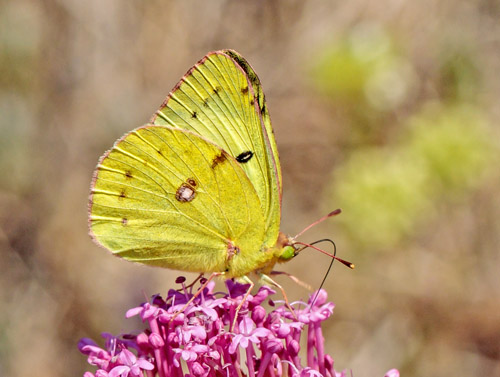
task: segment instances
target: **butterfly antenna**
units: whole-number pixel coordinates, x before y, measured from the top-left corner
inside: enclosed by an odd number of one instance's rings
[[[350,268],[352,269],[356,268],[354,264],[336,256],[335,254],[331,254],[322,249],[318,248],[314,246],[313,245],[319,242],[329,241],[333,243],[334,242],[328,239],[324,239],[322,240],[316,241],[310,244],[305,243],[297,241],[296,240],[294,244],[298,244],[303,246],[302,247],[296,250],[296,254],[300,253],[303,250],[309,247],[321,252],[335,260],[337,260],[341,263]]]
[[[317,298],[319,293],[323,286],[329,274],[335,260],[336,256],[336,244],[330,239],[322,239],[324,240],[319,240],[312,243],[312,244],[316,244],[322,242],[329,242],[333,245],[334,251],[334,255],[333,253],[334,258],[332,258],[326,273],[312,301],[310,306],[312,307],[316,301]]]
[[[333,211],[314,222],[308,226],[300,232],[295,236],[291,239],[295,239],[297,238],[311,228],[316,225],[331,217],[335,216],[341,213],[341,209],[337,209]]]

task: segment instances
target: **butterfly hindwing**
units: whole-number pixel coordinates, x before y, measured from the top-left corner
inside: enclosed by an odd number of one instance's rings
[[[122,137],[110,151],[102,157],[94,176],[90,201],[90,227],[93,238],[114,253],[129,260],[181,270],[202,272],[223,271],[232,255],[232,245],[237,245],[242,254],[254,252],[255,243],[263,243],[265,236],[265,224],[263,212],[256,191],[237,161],[224,150],[192,132],[176,128],[150,125],[139,128]]]
[[[152,120],[154,124],[171,126],[191,131],[211,141],[232,156],[240,165],[256,191],[265,218],[266,236],[263,245],[273,246],[278,236],[280,220],[281,186],[281,173],[276,145],[260,81],[251,67],[241,55],[231,50],[225,50],[210,53],[191,68],[171,92]]]

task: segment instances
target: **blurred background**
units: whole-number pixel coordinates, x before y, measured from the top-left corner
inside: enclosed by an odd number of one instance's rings
[[[499,163],[500,79],[500,4],[497,0],[347,1],[270,1],[6,0],[0,3],[0,299],[0,376],[76,376],[91,368],[75,346],[83,335],[100,341],[100,332],[132,332],[139,324],[123,318],[125,311],[143,301],[145,297],[171,288],[178,272],[151,268],[122,261],[93,244],[87,234],[87,202],[91,176],[98,159],[122,134],[147,122],[173,86],[190,67],[210,50],[232,47],[248,59],[262,80],[273,122],[283,170],[284,190],[282,231],[294,235],[327,212],[340,207],[344,213],[308,231],[300,240],[307,242],[326,237],[335,239],[339,255],[358,266],[352,271],[336,263],[325,287],[337,306],[325,330],[327,351],[334,357],[336,370],[351,369],[353,376],[381,376],[394,366],[405,376],[500,376],[500,174]],[[309,250],[281,268],[318,288],[329,260],[325,255]],[[307,298],[307,290],[281,277],[291,299]]]

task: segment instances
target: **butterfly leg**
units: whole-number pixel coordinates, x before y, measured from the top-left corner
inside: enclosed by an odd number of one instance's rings
[[[248,289],[240,303],[236,309],[234,318],[229,331],[232,332],[236,324],[239,312],[247,299],[252,290],[255,285],[255,284],[251,279],[244,275],[241,279],[250,285],[249,289]]]
[[[196,284],[196,282],[200,280],[204,275],[202,272],[193,282],[186,286],[177,290],[178,292],[185,291],[186,291],[191,288]]]
[[[190,299],[180,310],[176,312],[170,320],[170,323],[181,313],[185,311],[188,306],[194,301],[196,297],[200,295],[207,286],[214,278],[219,276],[224,275],[224,272],[213,272],[208,278],[202,285],[198,290]]]
[[[273,271],[275,270],[271,271],[271,275],[284,275],[288,277],[297,284],[301,286],[310,291],[312,291],[312,287],[308,284],[302,281],[296,277],[286,272],[282,271]]]
[[[265,274],[260,274],[261,280],[278,288],[281,292],[285,301],[285,303],[286,307],[290,310],[293,316],[297,321],[298,319],[293,309],[290,305],[287,296],[283,287],[269,276]]]

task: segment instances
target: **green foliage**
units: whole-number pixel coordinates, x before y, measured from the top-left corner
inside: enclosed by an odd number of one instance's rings
[[[409,234],[412,230],[414,216],[418,215],[429,207],[428,196],[425,192],[426,175],[420,161],[407,152],[402,147],[395,150],[385,149],[378,149],[360,150],[352,155],[345,165],[337,169],[333,197],[336,205],[340,204],[344,212],[339,218],[350,237],[361,245],[373,247],[395,244],[405,234]]]
[[[473,187],[479,183],[481,177],[489,165],[493,155],[493,144],[485,126],[485,122],[479,110],[465,105],[459,105],[444,107],[436,103],[427,107],[410,121],[411,129],[408,142],[408,147],[411,152],[423,160],[430,185],[437,194],[464,193],[467,188]]]
[[[415,79],[415,74],[408,60],[404,58],[387,32],[377,25],[371,24],[361,24],[339,41],[328,45],[319,53],[312,71],[313,82],[320,91],[325,95],[336,101],[340,101],[343,106],[353,106],[353,110],[371,113],[389,111],[403,103],[414,85]]]
[[[474,59],[478,55],[472,52],[470,48],[462,43],[458,46],[450,46],[446,45],[442,48],[442,52],[438,58],[439,65],[438,70],[438,82],[440,85],[440,92],[444,100],[451,101],[477,101],[481,79],[478,68]]]
[[[411,61],[404,53],[393,36],[379,24],[364,22],[356,26],[337,40],[329,43],[319,50],[317,55],[312,59],[311,78],[314,86],[330,104],[334,114],[342,114],[342,121],[349,130],[344,145],[372,145],[375,140],[384,140],[387,130],[387,125],[398,111],[405,111],[418,90],[417,74]]]
[[[420,221],[431,214],[431,210],[437,206],[438,202],[460,198],[482,183],[482,179],[491,163],[495,150],[484,121],[479,110],[464,105],[447,106],[431,105],[426,107],[409,121],[408,131],[396,145],[390,145],[381,148],[361,149],[353,153],[344,165],[337,170],[334,182],[333,195],[336,204],[340,204],[345,212],[341,220],[351,238],[362,246],[390,248],[405,237],[414,234]]]

